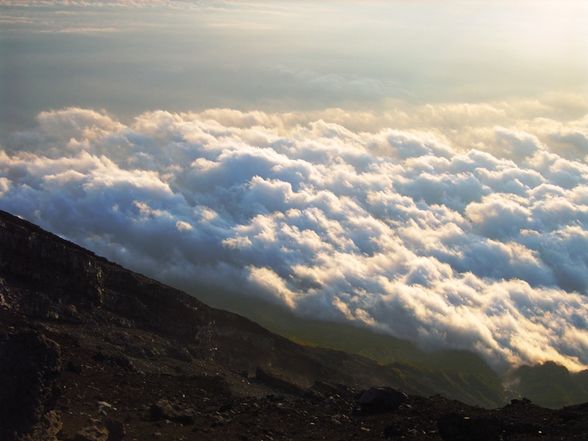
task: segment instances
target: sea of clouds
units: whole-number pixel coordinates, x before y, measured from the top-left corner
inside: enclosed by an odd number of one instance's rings
[[[563,101],[406,106],[380,113],[332,110],[283,114],[217,109],[196,113],[147,112],[125,122],[103,111],[72,108],[39,113],[35,128],[14,134],[0,146],[0,208],[13,212],[136,270],[181,286],[213,285],[240,295],[258,296],[287,306],[300,315],[322,319],[351,321],[429,346],[470,349],[482,355],[494,366],[555,360],[575,370],[588,366],[588,116],[588,106],[569,97]]]

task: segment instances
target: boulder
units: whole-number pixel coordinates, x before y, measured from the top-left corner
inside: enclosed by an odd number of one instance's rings
[[[72,441],[109,441],[109,432],[107,428],[101,425],[96,424],[82,428],[80,431],[79,430],[73,438]]]
[[[126,435],[126,431],[123,423],[119,421],[111,419],[107,419],[104,424],[108,431],[109,436],[108,437],[108,441],[122,441]]]
[[[408,401],[408,396],[404,393],[388,387],[375,387],[362,392],[358,401],[360,412],[364,414],[375,414],[396,411],[400,406]]]
[[[172,421],[185,425],[194,424],[195,421],[193,409],[183,409],[176,405],[172,404],[169,400],[162,399],[151,405],[150,410],[150,415],[152,420],[157,421],[166,419]]]

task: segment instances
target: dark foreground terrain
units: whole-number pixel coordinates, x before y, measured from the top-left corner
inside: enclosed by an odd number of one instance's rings
[[[556,410],[543,409],[525,400],[516,400],[497,410],[485,410],[435,395],[425,399],[414,394],[433,394],[440,389],[425,378],[416,385],[407,367],[382,366],[368,359],[331,350],[303,347],[276,335],[235,314],[214,309],[185,294],[127,270],[7,213],[0,212],[0,441],[25,440],[307,440],[531,440],[588,440],[588,403]]]

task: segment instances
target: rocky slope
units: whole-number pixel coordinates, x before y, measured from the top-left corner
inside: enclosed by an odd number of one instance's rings
[[[486,410],[436,396],[423,399],[413,394],[431,394],[439,389],[425,377],[419,382],[407,375],[407,366],[382,366],[368,359],[331,350],[300,346],[237,315],[211,308],[192,297],[123,268],[14,216],[0,211],[0,440],[145,440],[149,439],[240,440],[348,439],[479,440],[584,440],[588,435],[588,404],[555,411],[543,409],[525,401],[517,401],[499,410]],[[387,386],[407,392],[408,396],[391,389],[368,389],[373,386]]]

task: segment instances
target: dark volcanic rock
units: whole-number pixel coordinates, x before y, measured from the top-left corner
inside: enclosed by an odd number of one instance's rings
[[[26,331],[17,333],[5,334],[0,337],[0,439],[7,441],[18,438],[20,434],[31,432],[40,421],[45,412],[53,406],[56,396],[56,391],[53,386],[61,367],[60,358],[60,348],[55,342],[33,331]]]
[[[408,396],[404,393],[388,387],[369,388],[361,394],[358,401],[361,413],[366,414],[373,414],[389,412],[397,410],[400,406],[408,401]]]
[[[305,393],[304,389],[297,385],[283,378],[280,378],[278,375],[269,373],[262,369],[263,368],[257,367],[255,375],[255,379],[271,387],[287,393],[290,393],[296,395],[302,395]]]
[[[104,422],[104,424],[108,431],[108,441],[121,441],[125,438],[126,432],[125,427],[124,429],[124,424],[116,420],[109,419]]]
[[[191,409],[184,409],[166,399],[162,399],[151,405],[150,410],[150,416],[153,421],[166,420],[174,421],[185,425],[194,424],[195,420],[194,415],[194,411]]]
[[[74,437],[73,437],[72,441],[109,441],[109,433],[107,428],[103,426],[98,424],[93,424],[95,425],[87,426],[78,431]]]
[[[76,360],[68,360],[66,367],[67,371],[74,373],[79,374],[82,372],[82,366],[80,362]]]
[[[94,360],[103,363],[109,364],[112,366],[117,366],[126,370],[133,371],[137,371],[133,363],[129,358],[124,355],[106,354],[102,352],[97,352],[94,357]]]
[[[61,413],[53,410],[46,413],[43,417],[41,423],[39,432],[43,435],[43,441],[57,441],[57,435],[61,432],[63,425]]]
[[[390,425],[386,427],[385,428],[383,434],[385,438],[391,438],[398,437],[402,436],[403,432],[399,426],[397,425]]]
[[[487,441],[503,437],[505,441],[586,441],[588,437],[588,404],[552,411],[520,400],[495,411],[473,407],[438,396],[423,399],[413,392],[432,395],[435,384],[416,390],[404,374],[410,368],[402,365],[382,366],[370,360],[332,350],[304,347],[276,335],[237,315],[213,309],[194,298],[151,279],[129,271],[22,220],[0,211],[0,441],[96,441],[151,440],[155,436],[162,440],[240,441],[245,440],[304,441],[314,440],[363,441],[383,439],[414,441],[466,440]],[[60,352],[67,362],[61,371]],[[396,388],[369,388],[377,384]],[[408,397],[397,389],[412,393]]]
[[[471,417],[455,414],[451,414],[443,416],[439,419],[437,424],[441,438],[445,441],[501,441],[502,424],[496,418],[480,417]]]

